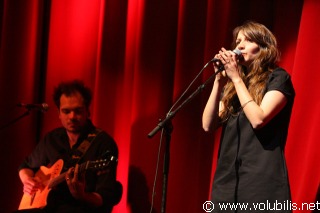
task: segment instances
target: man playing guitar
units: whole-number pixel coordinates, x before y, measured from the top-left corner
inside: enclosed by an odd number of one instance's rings
[[[55,88],[53,96],[56,105],[59,111],[59,116],[62,126],[51,131],[41,140],[33,151],[22,163],[19,168],[19,176],[23,184],[23,190],[24,194],[19,207],[19,212],[77,212],[85,213],[98,212],[111,212],[114,205],[118,203],[121,198],[122,192],[122,186],[116,179],[116,172],[118,153],[118,148],[113,138],[104,131],[96,128],[89,119],[89,108],[91,100],[91,91],[80,81],[73,81],[69,82],[62,82]]]

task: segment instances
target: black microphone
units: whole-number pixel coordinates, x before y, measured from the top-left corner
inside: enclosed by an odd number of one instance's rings
[[[47,103],[37,104],[30,104],[20,103],[16,106],[21,107],[23,107],[29,110],[34,109],[39,110],[43,112],[46,112],[49,108],[48,104]]]

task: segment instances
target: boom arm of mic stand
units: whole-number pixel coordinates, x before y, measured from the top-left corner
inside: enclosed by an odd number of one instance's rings
[[[218,71],[213,74],[202,84],[183,102],[173,111],[170,114],[169,112],[167,116],[164,120],[160,120],[160,121],[156,127],[148,134],[148,138],[151,138],[169,122],[167,121],[171,121],[172,119],[176,114],[184,105],[188,103],[198,94],[204,89],[209,82],[213,80],[216,75],[220,72],[224,70],[223,69],[219,69]]]
[[[27,110],[27,111],[18,117],[11,121],[5,125],[0,127],[0,131],[13,124],[17,122],[17,121],[30,114],[30,110]]]

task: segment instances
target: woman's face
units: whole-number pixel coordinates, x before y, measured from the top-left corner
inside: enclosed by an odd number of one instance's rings
[[[242,31],[239,31],[236,41],[236,48],[240,50],[243,56],[240,61],[240,64],[245,66],[248,67],[253,61],[257,56],[259,52],[260,48],[259,48],[258,44],[252,41],[244,35]]]

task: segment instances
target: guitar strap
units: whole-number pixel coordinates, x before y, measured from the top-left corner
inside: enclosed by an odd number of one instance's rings
[[[88,134],[87,138],[83,140],[81,144],[80,144],[76,150],[75,149],[72,155],[72,160],[77,162],[78,163],[84,155],[89,148],[93,141],[100,132],[101,134],[102,130],[97,128],[95,130]]]

